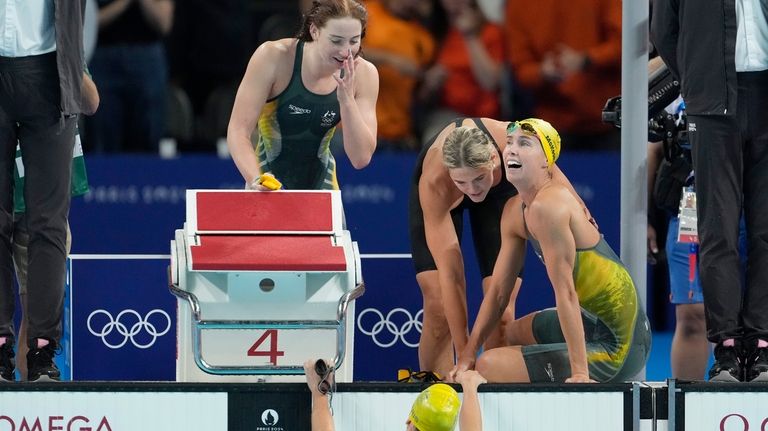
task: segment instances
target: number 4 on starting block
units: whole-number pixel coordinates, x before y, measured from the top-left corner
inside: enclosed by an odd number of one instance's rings
[[[248,349],[247,354],[249,356],[268,356],[271,364],[277,366],[277,358],[284,356],[285,352],[278,350],[278,331],[274,329],[265,331],[263,335]],[[268,350],[258,350],[268,338]]]

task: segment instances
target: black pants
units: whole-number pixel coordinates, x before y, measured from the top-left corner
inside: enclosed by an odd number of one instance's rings
[[[718,116],[689,115],[689,139],[692,144],[697,193],[698,229],[700,240],[700,278],[703,290],[708,339],[714,343],[729,338],[768,338],[768,71],[758,72],[738,73],[738,102],[736,115]],[[742,293],[738,242],[740,213],[743,205],[747,237],[747,263],[746,284]]]
[[[66,226],[70,200],[71,160],[73,151],[76,116],[66,117],[61,114],[59,82],[55,53],[43,55],[17,58],[0,58],[0,336],[14,338],[13,320],[15,297],[13,286],[12,242],[13,214],[13,172],[17,139],[21,146],[23,158],[27,228],[30,236],[28,251],[29,264],[28,275],[28,287],[29,347],[36,347],[34,338],[46,338],[57,345],[61,337],[66,255]]]

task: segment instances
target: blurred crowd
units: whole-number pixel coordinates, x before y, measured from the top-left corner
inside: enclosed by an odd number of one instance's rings
[[[364,0],[370,16],[362,55],[377,66],[381,80],[377,107],[378,127],[378,151],[415,151],[449,120],[460,116],[510,119],[531,116],[550,119],[572,150],[618,150],[619,134],[601,122],[601,109],[608,98],[620,94],[621,30],[621,3],[609,0],[538,1],[535,8],[526,0]],[[94,80],[102,91],[102,110],[84,123],[85,152],[159,152],[172,155],[179,151],[211,152],[222,149],[235,94],[251,53],[264,41],[296,36],[302,11],[311,6],[311,0],[196,0],[152,2],[137,0],[98,0],[97,45],[89,64]],[[148,4],[167,4],[165,10],[143,10]]]

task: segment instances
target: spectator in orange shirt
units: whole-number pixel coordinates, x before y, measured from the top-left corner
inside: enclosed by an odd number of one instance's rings
[[[365,3],[368,10],[369,20],[366,37],[365,57],[377,66],[380,79],[380,89],[376,112],[378,121],[378,148],[417,149],[419,145],[415,136],[412,118],[414,97],[418,83],[427,67],[433,60],[435,45],[433,38],[417,20],[420,0],[371,0]]]
[[[487,21],[475,0],[440,0],[448,19],[449,25],[448,31],[440,44],[436,63],[426,72],[420,98],[435,101],[434,110],[428,116],[426,129],[424,134],[425,140],[440,129],[447,122],[456,117],[477,117],[500,118],[499,87],[502,64],[504,60],[504,34],[501,26]]]
[[[619,134],[602,123],[601,112],[606,100],[621,91],[621,2],[613,0],[540,0],[536,2],[535,19],[528,13],[521,13],[532,9],[528,0],[507,0],[506,21],[508,56],[517,84],[533,94],[535,100],[534,117],[546,118],[561,132],[562,140],[572,149],[619,149]]]

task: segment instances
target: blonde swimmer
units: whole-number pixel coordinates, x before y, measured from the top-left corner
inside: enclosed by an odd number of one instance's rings
[[[647,360],[650,348],[650,328],[632,280],[624,266],[586,214],[581,203],[570,190],[553,180],[553,167],[560,153],[560,136],[548,122],[536,118],[510,123],[503,158],[506,179],[517,188],[519,195],[507,202],[501,224],[502,245],[489,289],[484,298],[469,340],[451,374],[475,368],[491,382],[603,382],[628,380],[641,370]],[[514,321],[508,326],[506,335],[509,346],[487,350],[476,360],[477,352],[500,318],[509,301],[512,282],[520,271],[527,240],[544,264],[555,294],[555,307],[532,313]]]
[[[500,225],[506,203],[518,193],[514,186],[505,180],[501,154],[507,146],[507,128],[510,123],[486,118],[459,118],[445,126],[425,147],[418,159],[412,181],[409,202],[409,227],[412,252],[417,281],[422,292],[424,313],[422,331],[419,346],[419,364],[422,370],[429,370],[445,376],[454,365],[454,354],[463,351],[469,337],[467,322],[466,280],[461,245],[464,215],[468,214],[477,261],[481,276],[483,293],[487,290],[501,244]],[[504,338],[504,324],[514,319],[513,309],[508,309],[491,334],[484,340],[486,349],[506,345]],[[557,167],[553,166],[554,179],[569,189],[573,189]],[[509,280],[510,289],[521,281],[516,277]],[[509,216],[520,218],[519,212]]]

